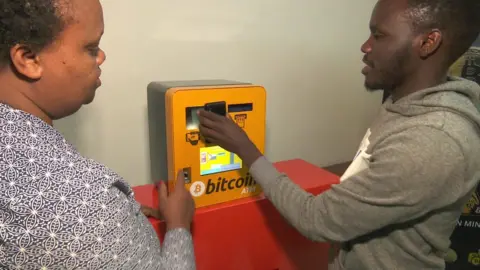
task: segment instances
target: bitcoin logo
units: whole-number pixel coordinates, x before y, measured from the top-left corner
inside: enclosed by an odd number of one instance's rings
[[[193,197],[198,197],[204,194],[206,189],[206,187],[204,183],[200,181],[195,181],[190,187],[190,192]]]

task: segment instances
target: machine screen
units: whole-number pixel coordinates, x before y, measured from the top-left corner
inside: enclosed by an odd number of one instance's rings
[[[240,169],[242,166],[242,162],[240,158],[235,154],[225,150],[218,146],[200,147],[200,175],[205,175],[224,172],[234,170]]]

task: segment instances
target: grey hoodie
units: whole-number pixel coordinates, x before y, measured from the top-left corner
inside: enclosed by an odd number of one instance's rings
[[[251,174],[264,189],[266,195],[288,222],[309,239],[322,242],[342,242],[342,249],[331,269],[409,269],[445,269],[443,256],[450,246],[450,238],[464,205],[471,196],[480,179],[480,113],[475,106],[479,106],[480,88],[477,84],[460,78],[449,77],[448,82],[433,88],[418,91],[393,103],[390,99],[385,102],[377,118],[368,131],[352,165],[340,183],[316,197],[301,189],[286,176],[278,172],[265,157],[258,159],[250,168]]]

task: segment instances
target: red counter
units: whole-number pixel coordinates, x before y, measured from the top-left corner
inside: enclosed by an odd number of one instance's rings
[[[314,243],[306,239],[290,226],[280,215],[269,201],[263,197],[258,197],[240,200],[198,209],[195,215],[192,229],[198,270],[292,270],[327,269],[329,244],[324,243]],[[302,160],[297,159],[275,163],[277,170],[285,173],[299,186],[313,194],[317,194],[328,189],[331,185],[339,182],[339,177]],[[154,185],[134,187],[136,199],[142,204],[150,206],[156,206],[158,201]],[[161,240],[163,240],[164,230],[164,223],[152,219],[151,221]]]

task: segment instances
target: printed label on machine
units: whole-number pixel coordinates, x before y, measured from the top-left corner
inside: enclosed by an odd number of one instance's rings
[[[195,197],[228,191],[238,189],[240,194],[252,193],[256,191],[256,183],[252,176],[248,172],[245,178],[242,177],[229,179],[220,177],[219,176],[215,182],[212,178],[208,179],[206,186],[203,181],[194,181],[190,187],[190,193]]]

